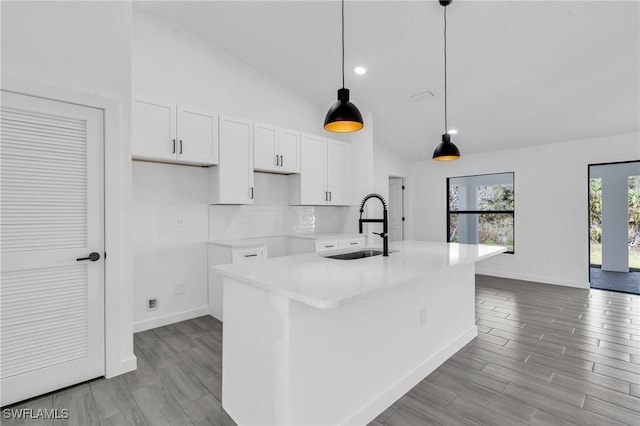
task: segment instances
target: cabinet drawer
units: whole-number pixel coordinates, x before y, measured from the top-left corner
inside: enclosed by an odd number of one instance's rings
[[[258,260],[267,258],[267,246],[263,247],[255,247],[247,249],[236,249],[232,250],[232,263],[238,263],[247,261]]]
[[[338,240],[323,240],[321,241],[316,241],[315,246],[315,251],[318,252],[333,250],[340,248],[340,241]]]
[[[360,247],[364,245],[364,238],[358,237],[360,238],[356,238],[348,239],[340,241],[340,248],[349,248]]]

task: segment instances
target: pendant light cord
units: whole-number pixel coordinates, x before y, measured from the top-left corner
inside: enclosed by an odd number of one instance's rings
[[[445,100],[445,134],[449,133],[448,132],[448,128],[447,105],[447,17],[446,19],[447,12],[447,8],[445,5],[444,10],[444,80],[445,88],[444,86]]]
[[[345,86],[345,52],[344,33],[345,35],[344,28],[344,0],[342,0],[342,31],[342,88],[346,87]]]

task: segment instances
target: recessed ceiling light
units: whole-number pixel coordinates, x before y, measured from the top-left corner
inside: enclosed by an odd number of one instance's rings
[[[457,134],[458,132],[458,130],[454,129],[450,129],[448,132],[448,134],[453,135]]]
[[[364,67],[360,66],[359,66],[355,68],[354,71],[357,75],[364,75],[366,73],[366,69]]]

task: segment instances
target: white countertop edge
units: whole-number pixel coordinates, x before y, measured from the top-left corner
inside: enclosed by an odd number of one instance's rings
[[[308,297],[298,293],[290,291],[285,288],[271,286],[242,275],[220,269],[216,266],[212,266],[215,272],[243,283],[280,296],[286,297],[292,300],[320,309],[335,309],[356,300],[409,283],[420,277],[420,275],[401,280],[390,286],[373,288],[366,293],[344,298],[338,301],[330,301]],[[462,262],[455,265],[444,265],[438,268],[433,269],[430,273],[438,272],[444,269],[457,267],[476,263],[483,260],[506,252],[506,247],[496,246],[497,251],[480,256],[475,259]],[[321,257],[325,257],[329,255],[357,251],[352,248],[348,248],[319,253],[310,253],[292,256],[290,257],[315,255]],[[361,247],[357,250],[375,249],[379,250],[380,246],[373,246],[369,247]],[[347,262],[356,262],[372,258],[358,259],[350,260]],[[330,259],[326,259],[329,261],[344,262],[344,260]],[[257,262],[265,262],[270,259],[257,260]]]
[[[292,238],[314,240],[339,239],[354,238],[358,238],[360,237],[365,238],[366,236],[365,234],[355,233],[338,233],[316,234],[311,233],[309,234],[289,234],[285,236],[288,238]]]

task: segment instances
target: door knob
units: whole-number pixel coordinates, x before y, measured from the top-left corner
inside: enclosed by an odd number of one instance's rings
[[[94,261],[94,262],[100,259],[100,254],[96,252],[91,252],[88,257],[80,258],[75,259],[78,261],[83,261],[87,260]]]

